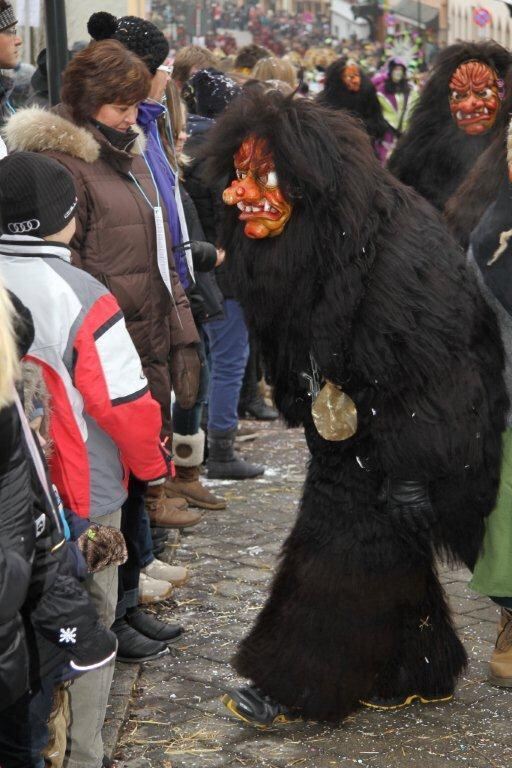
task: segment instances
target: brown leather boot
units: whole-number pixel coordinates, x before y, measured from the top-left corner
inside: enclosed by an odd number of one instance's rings
[[[167,499],[165,493],[164,484],[155,486],[148,486],[145,497],[146,510],[153,525],[166,528],[186,528],[197,524],[201,520],[202,514],[186,508],[179,508],[173,503],[174,499]]]
[[[176,496],[185,498],[190,505],[202,509],[218,510],[226,508],[227,504],[223,498],[217,497],[201,484],[199,469],[204,457],[205,437],[203,429],[194,435],[182,435],[174,432],[173,441],[173,447],[176,470],[176,477],[168,480],[165,485],[165,491],[168,498],[173,500]]]
[[[168,499],[174,499],[176,496],[185,498],[190,506],[202,509],[217,510],[225,509],[227,505],[226,500],[221,497],[217,497],[201,484],[199,477],[200,477],[199,467],[186,467],[176,466],[176,477],[166,481],[165,486],[165,492]]]
[[[491,657],[489,671],[489,682],[495,686],[512,688],[512,609],[507,609],[502,606],[498,635],[495,648]]]

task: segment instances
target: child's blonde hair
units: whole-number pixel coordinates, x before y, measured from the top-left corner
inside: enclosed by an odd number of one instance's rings
[[[13,306],[8,294],[0,280],[0,408],[10,404],[13,400],[14,388],[14,383],[19,375],[19,365],[18,354],[13,322],[14,312]]]

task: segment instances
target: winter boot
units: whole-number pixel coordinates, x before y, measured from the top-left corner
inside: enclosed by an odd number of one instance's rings
[[[205,442],[205,435],[202,429],[195,435],[181,435],[174,432],[173,441],[174,458],[176,469],[176,476],[166,481],[165,488],[166,497],[171,499],[177,496],[185,498],[190,506],[206,509],[215,510],[225,509],[227,505],[223,498],[217,497],[200,483],[200,467],[203,461]]]
[[[187,508],[181,508],[173,504],[174,499],[167,499],[165,494],[164,485],[153,485],[149,485],[146,492],[145,499],[146,509],[152,525],[165,528],[186,528],[197,524],[201,519],[202,515]]]
[[[496,645],[490,660],[489,677],[489,682],[495,686],[512,688],[512,610],[502,607],[501,612],[501,617]]]
[[[128,623],[126,615],[114,622],[112,629],[116,636],[118,641],[118,646],[117,661],[128,663],[138,663],[159,658],[170,653],[166,642],[155,640],[138,631]]]
[[[264,473],[264,467],[251,464],[245,461],[238,456],[234,450],[234,445],[236,434],[236,428],[228,431],[222,431],[210,430],[208,438],[209,442],[209,455],[207,463],[208,477],[211,479],[231,479],[238,480],[249,479],[257,477]]]
[[[146,637],[156,641],[167,643],[177,639],[184,631],[182,627],[178,624],[159,620],[156,616],[145,612],[139,608],[131,608],[127,610],[125,618],[128,625]]]

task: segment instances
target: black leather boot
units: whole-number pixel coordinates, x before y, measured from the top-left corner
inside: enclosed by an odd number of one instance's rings
[[[184,629],[178,624],[161,621],[154,616],[143,611],[139,608],[127,609],[126,620],[129,625],[138,632],[153,640],[166,643],[176,639],[183,633]]]
[[[264,467],[252,464],[242,459],[234,450],[234,446],[236,434],[236,428],[225,432],[223,431],[210,430],[208,437],[209,447],[209,454],[207,462],[208,477],[211,479],[232,479],[237,480],[256,478],[264,473]]]
[[[118,649],[117,660],[126,663],[138,663],[158,658],[169,653],[169,650],[166,643],[154,640],[141,633],[127,623],[126,617],[122,617],[114,622],[112,629],[118,640]]]

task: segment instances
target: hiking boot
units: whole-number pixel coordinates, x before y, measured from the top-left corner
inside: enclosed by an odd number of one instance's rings
[[[264,467],[258,465],[254,465],[242,459],[234,450],[234,443],[236,435],[236,428],[225,432],[210,430],[208,438],[209,444],[209,454],[207,462],[208,477],[211,479],[231,479],[236,480],[251,479],[260,476],[264,474]]]
[[[282,705],[265,695],[260,690],[253,686],[245,686],[238,689],[233,689],[222,697],[222,702],[234,716],[246,723],[264,729],[275,724],[286,724],[301,719],[299,715],[292,712],[289,708]]]
[[[162,621],[138,608],[127,610],[126,617],[126,622],[136,631],[153,640],[166,643],[175,640],[183,634],[184,630],[179,624]]]
[[[176,587],[181,586],[186,583],[189,577],[189,573],[187,567],[170,565],[156,558],[140,572],[154,580],[161,580],[170,583]]]
[[[419,693],[405,694],[394,697],[384,698],[377,696],[372,696],[359,702],[363,706],[372,709],[384,711],[391,711],[405,708],[416,702],[424,704],[433,704],[446,703],[453,700],[453,691],[444,693],[434,694],[423,694]]]
[[[491,657],[489,668],[489,675],[488,679],[491,684],[500,687],[512,688],[512,609],[501,607],[501,616],[495,648]]]
[[[243,419],[246,418],[262,421],[276,421],[279,417],[278,412],[272,407],[267,405],[262,395],[259,393],[249,401],[240,401],[238,407],[238,416]]]
[[[167,499],[165,492],[164,484],[153,486],[148,486],[145,498],[146,509],[152,525],[165,528],[183,528],[195,525],[201,520],[201,514],[188,509],[188,503],[183,499],[182,501],[186,504],[185,508],[179,508],[175,503],[176,499]]]
[[[173,585],[167,580],[152,578],[142,570],[139,577],[139,587],[138,602],[143,605],[161,602],[171,597],[173,593],[174,589]]]
[[[139,632],[128,624],[125,616],[115,621],[112,628],[118,639],[118,647],[117,660],[126,663],[138,663],[155,659],[168,654],[169,650],[166,643],[154,640]]]
[[[190,506],[202,509],[215,510],[225,509],[227,504],[224,498],[216,496],[200,482],[200,478],[199,466],[195,467],[188,467],[176,466],[176,478],[168,479],[165,484],[165,493],[168,498],[172,498],[176,495],[185,498]]]

